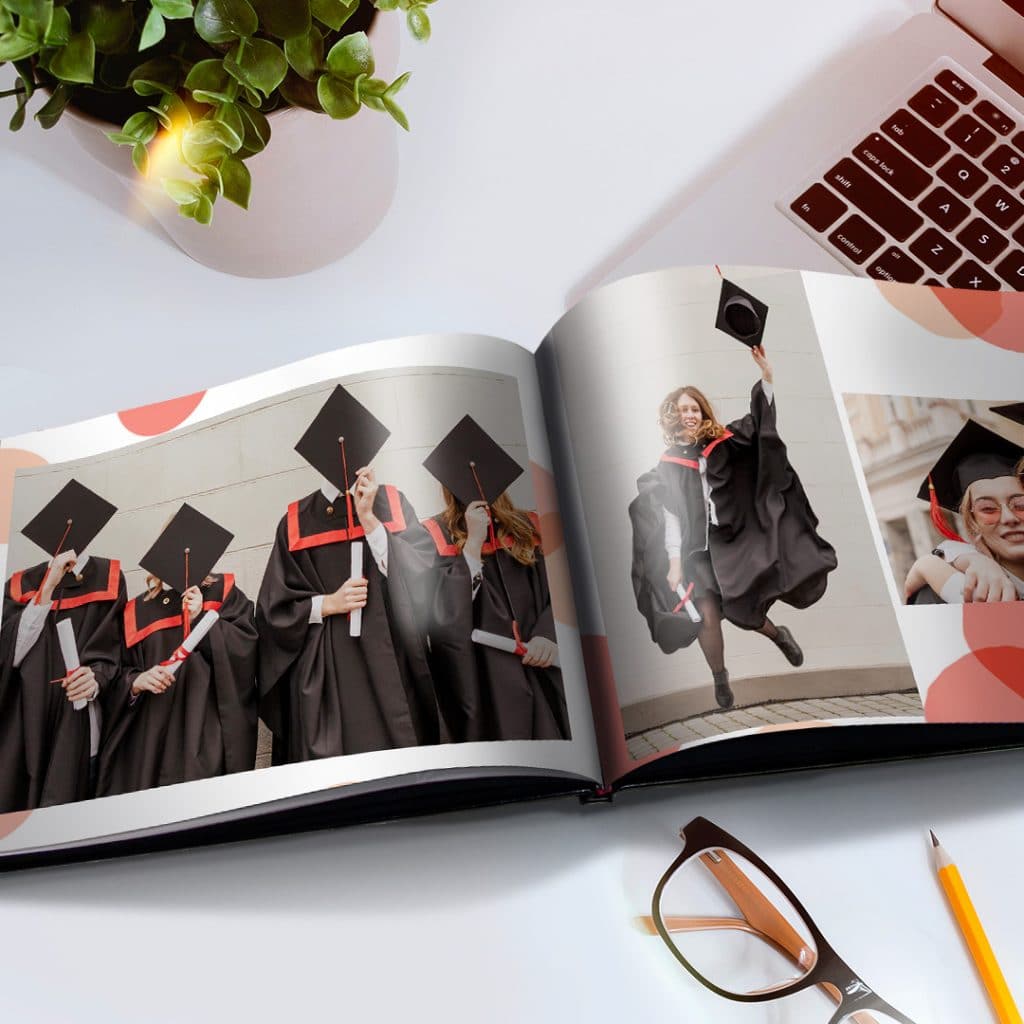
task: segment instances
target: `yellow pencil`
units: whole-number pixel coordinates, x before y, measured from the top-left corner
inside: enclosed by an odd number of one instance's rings
[[[958,869],[939,842],[934,832],[930,831],[938,877],[988,994],[1000,1024],[1024,1024],[971,901]]]

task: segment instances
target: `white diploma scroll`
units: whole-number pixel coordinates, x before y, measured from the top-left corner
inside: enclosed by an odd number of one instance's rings
[[[219,613],[214,610],[208,610],[192,627],[188,636],[163,665],[174,675],[180,666],[210,631],[219,619]]]
[[[676,591],[690,620],[695,624],[701,622],[702,618],[696,607],[687,595],[687,592],[680,583]]]
[[[492,633],[474,628],[471,634],[472,642],[512,654],[522,655],[525,651],[525,647],[517,643],[514,638]],[[551,663],[551,667],[561,667],[557,653]]]
[[[70,675],[81,666],[71,619],[63,619],[55,623],[61,652],[65,665],[66,674]],[[75,711],[83,710],[89,702],[83,699],[72,702]]]
[[[363,544],[359,541],[354,541],[351,547],[351,558],[350,579],[360,579],[363,575]],[[361,636],[361,630],[362,608],[356,608],[349,613],[349,634],[352,638]]]

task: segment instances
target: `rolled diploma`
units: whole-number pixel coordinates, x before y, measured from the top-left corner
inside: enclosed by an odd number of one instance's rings
[[[356,540],[351,547],[351,561],[350,578],[357,579],[363,577],[363,544]],[[352,610],[349,614],[349,634],[352,638],[361,636],[361,626],[362,608]]]
[[[182,663],[196,648],[201,641],[210,631],[219,619],[219,613],[214,610],[208,610],[202,617],[191,629],[189,635],[175,651],[165,665],[173,676]]]
[[[692,601],[686,596],[686,592],[681,583],[677,588],[676,592],[683,604],[685,610],[688,616],[693,623],[700,623],[702,618]]]
[[[514,638],[492,633],[475,628],[471,633],[471,640],[476,643],[512,654],[522,655],[524,649],[519,646]],[[557,653],[551,664],[551,667],[561,667]]]
[[[70,675],[81,666],[71,619],[62,619],[57,622],[56,626],[61,653],[65,664],[66,675]],[[84,709],[89,702],[83,699],[72,702],[75,711]]]

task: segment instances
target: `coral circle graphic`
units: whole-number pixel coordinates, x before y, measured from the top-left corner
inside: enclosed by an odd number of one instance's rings
[[[1013,293],[932,287],[876,282],[879,292],[891,306],[930,332],[948,338],[976,338],[999,348],[1024,353],[1024,293]]]
[[[32,811],[24,810],[4,814],[0,814],[0,840],[11,834],[27,820]]]
[[[196,393],[119,412],[118,417],[127,430],[141,436],[154,436],[176,428],[198,407],[207,392],[201,391]]]
[[[9,535],[15,476],[16,470],[47,464],[47,460],[32,452],[19,449],[0,449],[0,544],[6,543]]]

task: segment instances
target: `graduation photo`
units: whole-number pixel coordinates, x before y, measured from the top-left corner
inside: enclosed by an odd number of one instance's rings
[[[1024,403],[893,395],[844,395],[849,421],[887,555],[895,592],[906,605],[989,604],[1024,600]]]
[[[22,810],[348,755],[384,755],[467,742],[569,740],[572,735],[523,414],[515,377],[467,368],[408,368],[323,380],[98,456],[22,469],[15,480],[0,651],[0,812]]]
[[[588,297],[562,319],[548,338],[557,364],[574,451],[581,508],[627,745],[634,760],[738,730],[786,727],[808,721],[920,716],[921,708],[860,495],[834,397],[798,273],[707,268],[673,270],[617,282]]]

